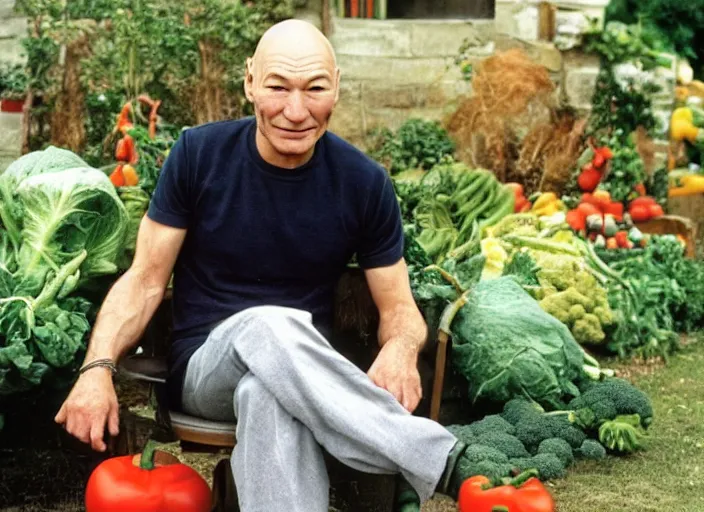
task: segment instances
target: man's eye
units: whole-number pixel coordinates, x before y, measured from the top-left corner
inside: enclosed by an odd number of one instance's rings
[[[314,86],[309,89],[312,91],[324,91],[325,89],[324,87],[320,86]]]
[[[276,91],[283,91],[286,89],[282,86],[268,86],[268,89]]]

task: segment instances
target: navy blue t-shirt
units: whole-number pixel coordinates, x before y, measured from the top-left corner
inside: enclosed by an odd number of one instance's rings
[[[186,237],[174,269],[173,294],[173,331],[169,362],[169,384],[172,406],[179,407],[182,381],[189,358],[204,341],[215,325],[238,312],[253,306],[276,305],[301,309],[312,313],[314,322],[324,333],[331,330],[335,286],[354,253],[362,268],[383,267],[399,262],[403,253],[403,232],[399,208],[391,180],[384,169],[355,147],[328,131],[320,138],[309,162],[295,169],[278,168],[264,161],[255,146],[256,122],[253,117],[239,120],[216,122],[185,130],[173,147],[162,169],[148,212],[150,219],[165,225],[187,229]]]

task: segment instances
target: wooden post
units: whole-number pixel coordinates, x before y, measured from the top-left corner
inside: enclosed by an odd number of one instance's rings
[[[434,378],[431,402],[430,420],[438,421],[440,412],[444,382],[444,377],[447,353],[448,337],[447,333],[439,330],[438,337],[438,344],[436,357]]]
[[[539,19],[538,36],[540,40],[551,41],[554,39],[556,32],[556,7],[549,2],[544,1],[539,4]]]

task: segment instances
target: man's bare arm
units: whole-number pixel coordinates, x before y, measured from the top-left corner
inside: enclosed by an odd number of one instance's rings
[[[138,342],[152,317],[162,300],[177,257],[185,238],[186,230],[158,224],[145,216],[140,224],[135,257],[133,263],[126,273],[118,279],[107,295],[97,317],[84,363],[103,358],[109,358],[116,361]]]
[[[416,304],[411,291],[407,265],[403,259],[391,266],[371,269],[365,271],[366,278],[374,301],[379,311],[380,317],[379,334],[379,342],[382,347],[389,341],[400,342],[417,353],[424,347],[427,337],[427,326]]]
[[[109,358],[115,361],[137,343],[162,299],[178,254],[185,238],[186,231],[161,225],[144,216],[138,234],[135,257],[129,270],[111,288],[101,308],[94,326],[85,360],[86,364],[97,359]],[[104,433],[106,425],[113,436],[118,434],[119,420],[117,399],[111,375],[106,368],[95,367],[80,375],[56,416],[55,421],[63,425],[67,432],[99,451],[105,451]]]
[[[406,263],[403,259],[391,266],[366,270],[365,273],[372,297],[379,311],[380,321],[378,336],[382,348],[376,360],[369,371],[369,375],[375,383],[391,392],[407,410],[412,411],[418,406],[422,393],[417,366],[418,355],[427,340],[427,326],[412,296]]]

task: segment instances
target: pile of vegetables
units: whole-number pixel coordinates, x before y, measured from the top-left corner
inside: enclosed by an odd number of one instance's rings
[[[55,385],[70,378],[85,346],[94,304],[87,298],[96,279],[118,273],[117,262],[122,251],[127,224],[127,212],[112,183],[102,171],[92,168],[70,151],[50,147],[45,150],[27,154],[12,163],[0,177],[0,344],[0,398],[35,388],[48,379]]]
[[[624,206],[622,202],[613,201],[607,191],[599,189],[591,193],[582,194],[579,204],[567,212],[565,220],[574,231],[583,237],[593,241],[598,246],[613,249],[619,248],[623,249],[646,243],[647,240],[634,224],[646,222],[664,215],[663,209],[654,198],[645,195],[637,197],[629,202],[627,210],[624,214]]]
[[[395,181],[405,223],[415,227],[415,239],[434,262],[439,263],[446,259],[461,260],[468,256],[479,241],[482,231],[514,211],[515,193],[511,187],[500,183],[492,172],[482,169],[471,169],[460,163],[437,165],[427,172],[407,171],[396,176]]]
[[[445,427],[469,447],[461,461],[463,474],[484,476],[495,483],[513,474],[534,469],[541,480],[550,480],[564,477],[568,468],[577,460],[602,460],[608,455],[625,455],[644,449],[647,431],[653,420],[652,404],[646,394],[624,380],[610,377],[600,381],[584,381],[582,393],[561,409],[547,410],[531,400],[518,396],[507,401],[500,413],[487,415],[480,420],[464,425],[456,424]]]

